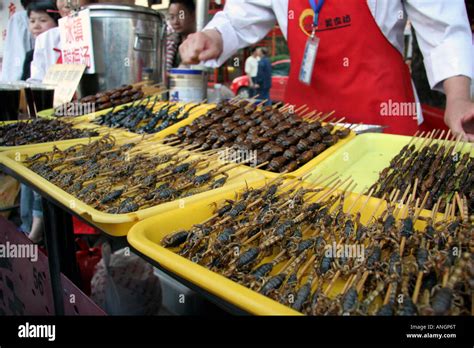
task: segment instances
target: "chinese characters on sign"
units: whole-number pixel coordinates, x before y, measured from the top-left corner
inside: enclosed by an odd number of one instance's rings
[[[71,101],[86,67],[85,63],[81,65],[73,64],[56,64],[49,68],[43,81],[43,83],[53,85],[55,86],[54,105],[56,107],[60,105]]]
[[[60,34],[61,42],[63,43],[61,51],[63,64],[84,64],[86,67],[86,73],[94,73],[95,71],[94,65],[93,48],[90,14],[90,10],[86,9],[74,15],[62,18],[59,21]]]

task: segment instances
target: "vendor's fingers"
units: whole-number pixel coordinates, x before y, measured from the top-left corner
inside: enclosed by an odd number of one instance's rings
[[[467,138],[468,141],[472,143],[474,143],[474,134],[466,134]]]
[[[461,122],[463,130],[468,134],[474,135],[474,114],[470,114],[472,115],[468,115],[462,118]]]
[[[199,63],[199,54],[204,50],[206,43],[207,37],[201,33],[196,33],[194,34],[190,34],[186,40],[181,44],[179,48],[181,59],[185,64],[195,64]]]
[[[205,61],[218,58],[220,53],[220,51],[217,45],[215,45],[212,41],[208,41],[205,46],[204,49],[200,53],[198,57],[200,61]]]

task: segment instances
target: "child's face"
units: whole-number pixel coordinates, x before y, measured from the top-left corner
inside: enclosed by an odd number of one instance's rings
[[[31,11],[29,18],[29,29],[32,34],[35,38],[42,33],[56,26],[56,22],[45,12],[39,12]]]
[[[65,17],[66,16],[70,13],[71,9],[68,5],[68,0],[56,0],[56,5],[58,9],[61,16],[61,17]],[[73,0],[71,1],[72,5],[76,5],[79,7],[86,5],[95,1],[87,0]]]

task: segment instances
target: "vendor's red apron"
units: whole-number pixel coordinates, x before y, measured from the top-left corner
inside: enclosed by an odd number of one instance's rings
[[[337,116],[346,116],[346,122],[355,123],[387,125],[386,133],[413,135],[417,129],[415,101],[409,71],[400,53],[384,36],[371,13],[366,0],[326,0],[319,16],[319,24],[316,34],[320,40],[311,86],[299,82],[299,73],[306,43],[312,30],[313,12],[308,0],[289,0],[289,11],[288,40],[291,59],[291,69],[287,89],[286,101],[296,105],[307,105],[320,111],[327,112],[335,110]]]

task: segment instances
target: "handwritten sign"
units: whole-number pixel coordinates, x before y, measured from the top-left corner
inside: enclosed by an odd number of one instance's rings
[[[49,68],[43,80],[43,84],[51,85],[54,86],[55,91],[54,96],[54,108],[60,105],[71,101],[78,86],[85,69],[87,65],[81,64],[55,64]]]
[[[60,19],[59,22],[60,38],[62,45],[62,58],[63,64],[84,64],[86,67],[86,73],[95,73],[95,69],[93,49],[92,31],[91,26],[90,11],[88,8],[77,13]]]

